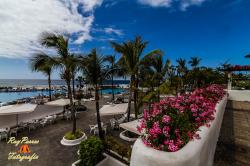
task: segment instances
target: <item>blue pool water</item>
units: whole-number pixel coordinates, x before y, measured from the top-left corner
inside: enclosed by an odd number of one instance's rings
[[[0,95],[0,103],[4,103],[14,101],[19,99],[33,97],[37,96],[42,95],[48,96],[49,95],[49,91],[32,91],[30,92],[1,92]],[[117,94],[125,93],[127,91],[125,90],[120,88],[116,88],[115,90],[114,88],[114,93]],[[112,94],[112,89],[103,89],[102,92],[102,94]],[[57,93],[62,93],[60,90],[60,92],[58,91],[52,91],[52,94]]]
[[[9,102],[24,98],[33,97],[41,95],[45,95],[47,96],[49,95],[49,91],[33,91],[29,92],[1,92],[0,95],[0,103],[3,102],[1,103]],[[56,91],[52,91],[52,95],[54,93],[60,93],[59,91],[55,92]]]
[[[127,91],[121,88],[115,88],[114,90],[114,94],[119,94],[124,93]],[[102,94],[112,94],[112,89],[102,89],[101,92],[102,90]]]

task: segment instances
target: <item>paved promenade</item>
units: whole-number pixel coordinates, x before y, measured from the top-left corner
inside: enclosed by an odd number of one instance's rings
[[[26,131],[23,132],[18,135],[19,140],[22,136],[27,136],[31,139],[37,139],[41,142],[37,145],[31,145],[30,148],[31,152],[35,152],[39,155],[39,159],[29,162],[25,161],[21,162],[7,160],[8,153],[12,151],[17,151],[19,147],[16,147],[13,145],[6,144],[4,140],[0,142],[0,166],[70,166],[78,157],[76,153],[79,147],[78,146],[72,147],[61,146],[60,142],[61,138],[66,132],[71,130],[72,126],[72,121],[60,120],[54,124],[46,126],[45,128],[39,128],[36,130],[30,132]],[[225,112],[219,140],[216,151],[214,166],[249,166],[250,160],[250,111],[249,107],[244,107],[244,104],[249,105],[249,103],[236,103],[229,102],[228,107]],[[80,113],[77,122],[77,128],[82,129],[89,136],[89,124],[96,124],[95,107],[95,102],[89,102],[86,104],[88,111]],[[119,131],[112,132],[108,131],[108,135],[118,135]],[[108,123],[109,116],[101,119],[105,122],[103,123]],[[100,104],[102,105],[106,103],[103,101]]]
[[[225,112],[222,126],[220,134],[219,143],[218,141],[215,157],[215,166],[250,166],[250,102],[243,102],[229,101]]]
[[[79,147],[77,146],[71,147],[67,147],[60,144],[60,141],[66,132],[71,131],[72,127],[72,121],[60,120],[55,123],[56,124],[49,125],[43,128],[42,127],[32,131],[30,133],[27,131],[22,132],[18,135],[17,139],[21,139],[23,137],[27,136],[31,139],[40,141],[39,144],[30,146],[30,151],[39,155],[39,160],[34,160],[30,162],[26,161],[21,162],[15,161],[8,161],[8,156],[9,152],[14,152],[19,150],[20,146],[16,147],[13,145],[9,145],[4,141],[6,140],[0,141],[0,166],[69,166],[79,158],[76,153]],[[89,124],[96,124],[95,107],[95,102],[92,101],[85,104],[87,106],[88,110],[79,114],[79,118],[77,120],[77,128],[82,129],[89,136]],[[105,122],[103,123],[108,123],[108,118],[105,117],[101,119]],[[103,100],[100,104],[105,104]]]

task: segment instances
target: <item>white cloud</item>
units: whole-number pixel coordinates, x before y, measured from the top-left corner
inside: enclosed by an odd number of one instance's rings
[[[106,28],[104,28],[104,32],[108,34],[115,34],[119,36],[122,36],[123,35],[123,31],[119,29],[115,29],[110,27]]]
[[[204,0],[183,0],[179,1],[181,2],[180,6],[181,4],[180,9],[184,11],[189,7],[195,5],[193,6],[198,6],[202,4],[202,3],[206,1]]]
[[[179,6],[182,11],[185,11],[188,7],[193,6],[198,6],[202,4],[202,3],[206,1],[207,0],[137,0],[139,4],[147,5],[153,7],[164,7],[168,8],[173,6],[173,4],[177,4],[177,6]]]
[[[138,2],[142,4],[147,5],[154,7],[170,7],[172,2],[172,0],[138,0]]]
[[[87,40],[91,40],[90,30],[94,21],[94,14],[93,16],[94,9],[102,4],[102,0],[0,0],[0,18],[1,22],[0,27],[0,57],[19,58],[28,57],[37,50],[41,50],[38,40],[42,32],[46,31],[62,33],[66,33],[77,34],[77,38],[72,41],[76,44],[80,44]],[[79,12],[80,7],[83,12],[84,16]]]
[[[108,0],[104,1],[106,2],[104,6],[106,8],[112,7],[116,5],[116,3],[117,5],[119,1],[117,0]]]

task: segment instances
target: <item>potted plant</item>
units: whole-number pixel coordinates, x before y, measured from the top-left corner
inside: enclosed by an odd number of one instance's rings
[[[100,166],[126,166],[126,165],[109,155],[105,153],[104,154],[105,146],[103,141],[102,141],[97,137],[91,137],[84,141],[80,144],[80,148],[79,152],[80,156],[79,160],[78,160],[71,165],[74,166],[95,166],[93,165]]]
[[[83,141],[87,139],[87,137],[85,133],[78,129],[78,131],[77,129],[74,135],[72,132],[67,132],[61,141],[61,144],[67,146],[74,146],[79,144]]]
[[[116,157],[121,159],[122,160],[123,160],[128,163],[130,158],[132,149],[131,148],[130,146],[123,143],[122,143],[113,137],[109,136],[110,137],[106,137],[105,142],[106,150],[111,153],[111,154],[116,156]]]
[[[136,141],[139,136],[139,135],[133,133],[127,130],[125,130],[121,132],[119,136],[120,136],[120,138],[129,142],[133,142]]]
[[[227,101],[227,96],[225,96],[225,92],[221,86],[217,85],[212,85],[197,89],[193,93],[185,94],[174,97],[167,98],[159,102],[152,105],[152,109],[144,111],[144,115],[140,125],[138,127],[138,131],[143,135],[134,143],[131,160],[131,166],[142,165],[146,166],[151,165],[159,166],[162,165],[209,166],[213,164],[213,158],[220,129],[221,124]]]

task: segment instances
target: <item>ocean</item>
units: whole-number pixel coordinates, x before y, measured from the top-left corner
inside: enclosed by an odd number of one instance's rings
[[[48,85],[48,81],[45,79],[0,79],[0,87],[12,87],[29,86],[46,86]],[[65,84],[64,80],[52,80],[52,85],[65,85]]]
[[[12,87],[29,86],[46,86],[48,85],[48,81],[45,79],[0,79],[0,87]],[[65,81],[63,80],[52,80],[52,85],[61,86],[65,85]],[[129,80],[114,80],[114,84],[116,85],[121,84],[129,84]],[[111,85],[111,80],[106,80],[102,83],[105,85]],[[77,80],[76,83],[77,85]]]
[[[48,86],[48,84],[47,80],[31,79],[0,79],[0,87],[13,87],[32,86],[37,86],[35,87],[44,86]],[[48,91],[32,91],[30,92],[0,92],[0,106],[2,102],[3,103],[14,101],[18,99],[33,97],[41,95],[48,95]],[[52,80],[52,86],[63,86],[65,85],[65,81],[63,80]],[[114,84],[116,85],[121,84],[127,84],[130,82],[127,80],[114,80]],[[111,80],[107,80],[102,84],[106,85],[110,85],[111,84]],[[107,90],[103,90],[104,95],[105,94],[108,94],[112,92],[108,89]],[[116,89],[117,93],[120,93],[124,91],[121,89]],[[76,80],[76,85],[78,84]]]

